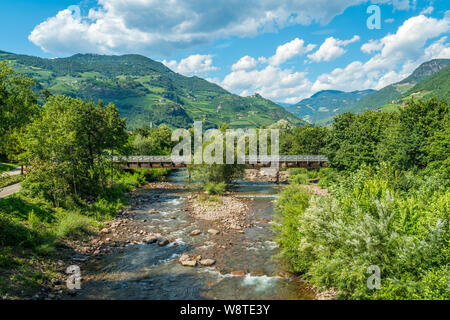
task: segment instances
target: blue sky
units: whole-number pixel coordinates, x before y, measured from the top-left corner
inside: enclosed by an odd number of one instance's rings
[[[447,1],[381,0],[372,1],[354,0],[248,0],[244,1],[232,0],[87,0],[83,1],[49,0],[33,1],[25,0],[7,1],[1,0],[0,23],[3,31],[0,35],[0,50],[44,57],[61,57],[79,53],[121,54],[139,53],[164,63],[175,71],[189,76],[196,75],[212,81],[237,94],[250,95],[257,92],[274,101],[294,103],[320,90],[333,89],[348,91],[372,88],[378,89],[405,77],[421,63],[434,58],[450,58],[450,9]],[[371,15],[365,12],[371,4],[379,5],[381,16],[381,29],[368,29],[365,22]]]

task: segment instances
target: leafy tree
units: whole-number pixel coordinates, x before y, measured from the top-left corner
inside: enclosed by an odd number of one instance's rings
[[[332,166],[339,169],[355,170],[363,164],[375,164],[378,162],[377,157],[377,152],[378,146],[382,139],[383,134],[394,120],[396,115],[392,113],[384,113],[371,111],[367,111],[359,115],[348,113],[342,114],[336,117],[327,139],[325,151]]]
[[[0,63],[0,154],[6,155],[10,158],[17,160],[17,156],[21,151],[21,146],[18,139],[25,127],[39,111],[36,97],[32,90],[35,84],[34,80],[22,75],[14,73],[8,65],[6,61]]]
[[[448,118],[450,107],[445,101],[439,101],[434,98],[427,100],[423,100],[417,101],[413,100],[409,101],[406,107],[400,110],[399,120],[400,122],[399,135],[396,142],[397,147],[397,151],[393,156],[393,162],[398,168],[405,169],[414,167],[423,168],[427,166],[427,150],[431,150],[427,146],[431,137],[438,131],[442,130],[448,123]]]
[[[109,105],[105,108],[102,103],[97,104],[63,96],[52,96],[42,108],[41,117],[36,119],[27,128],[23,141],[26,151],[23,155],[30,165],[30,169],[24,184],[24,190],[35,196],[40,196],[52,201],[55,206],[60,206],[69,198],[86,198],[98,195],[102,188],[107,188],[105,167],[111,150],[120,150],[126,140],[125,124],[124,120],[119,119],[117,111],[113,105]]]
[[[302,126],[304,127],[297,127],[291,131],[281,134],[280,141],[280,149],[283,154],[302,155],[315,155],[322,154],[324,148],[326,144],[326,140],[328,133],[328,129],[324,127]]]

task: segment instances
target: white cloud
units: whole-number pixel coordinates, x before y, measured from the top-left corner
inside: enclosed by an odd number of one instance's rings
[[[444,57],[450,57],[450,44],[446,41],[448,37],[443,37],[427,46],[428,41],[450,31],[450,12],[447,12],[443,19],[436,19],[420,15],[408,19],[400,26],[395,34],[389,34],[378,40],[372,40],[362,46],[361,50],[367,53],[375,53],[375,55],[366,62],[355,61],[343,68],[338,68],[327,74],[323,74],[318,77],[313,86],[313,92],[326,89],[351,90],[374,88],[378,89],[407,77],[410,73],[422,63],[433,58]]]
[[[174,60],[169,61],[163,60],[162,63],[176,72],[188,76],[197,75],[199,76],[206,75],[208,72],[217,70],[217,67],[213,66],[212,55],[205,55],[195,54],[183,59],[178,62]]]
[[[317,46],[313,44],[308,44],[306,47],[303,39],[295,38],[295,39],[285,44],[278,46],[275,55],[268,59],[268,63],[272,65],[277,66],[294,57],[304,54],[313,50]]]
[[[306,78],[306,73],[302,72],[298,72],[288,69],[282,69],[276,66],[268,65],[260,70],[242,70],[234,71],[227,75],[220,84],[226,89],[244,96],[250,95],[256,92],[267,98],[277,101],[296,102],[311,95],[310,89],[311,85],[310,81]]]
[[[434,7],[430,6],[422,10],[420,14],[430,14],[434,11]]]
[[[284,27],[297,24],[308,25],[314,22],[326,24],[334,17],[344,12],[347,7],[367,2],[367,0],[341,0],[337,1],[321,0],[253,0],[241,1],[219,0],[214,1],[206,0],[97,0],[97,5],[92,8],[87,16],[81,16],[68,10],[64,10],[35,27],[29,36],[29,40],[46,51],[56,54],[69,54],[81,52],[106,53],[121,53],[128,52],[150,54],[167,54],[179,49],[183,49],[211,42],[215,39],[231,36],[247,37],[267,32],[273,32]],[[407,1],[394,1],[393,6],[399,9],[406,8]],[[388,0],[377,0],[382,3],[393,2]]]
[[[254,69],[257,65],[258,62],[252,57],[248,56],[243,56],[239,61],[232,65],[232,70],[234,71],[243,70],[247,70]]]
[[[330,37],[326,39],[317,51],[309,55],[308,54],[308,58],[316,62],[325,61],[330,61],[335,59],[343,55],[347,51],[343,47],[349,44],[360,40],[360,38],[357,34],[348,40],[340,40],[333,37]]]

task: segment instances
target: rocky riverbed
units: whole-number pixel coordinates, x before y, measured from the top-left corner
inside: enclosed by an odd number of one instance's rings
[[[279,187],[261,184],[241,186],[234,192],[211,202],[200,193],[187,191],[183,183],[153,183],[130,193],[130,207],[119,212],[114,220],[104,223],[100,231],[82,240],[66,242],[65,249],[67,258],[58,261],[57,273],[50,287],[33,299],[234,299],[300,299],[329,298],[333,295],[316,295],[315,291],[307,287],[302,280],[286,271],[276,259],[277,249],[271,229],[273,214],[272,195]],[[82,290],[68,291],[64,282],[68,276],[65,271],[69,265],[79,265],[82,275]]]

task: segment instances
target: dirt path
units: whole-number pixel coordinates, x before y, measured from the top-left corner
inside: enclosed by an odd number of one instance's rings
[[[20,184],[16,184],[1,188],[0,189],[0,198],[4,198],[8,196],[16,193],[20,191]]]

